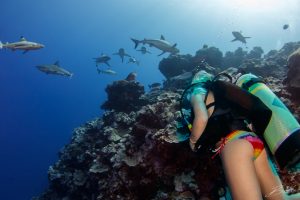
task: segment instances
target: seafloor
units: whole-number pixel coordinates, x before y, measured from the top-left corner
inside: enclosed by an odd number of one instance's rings
[[[159,69],[166,78],[164,85],[154,84],[149,92],[145,92],[144,86],[134,79],[116,81],[105,88],[109,99],[100,107],[106,111],[101,118],[94,119],[75,129],[71,141],[59,152],[59,160],[49,168],[48,174],[49,180],[49,188],[38,197],[34,197],[35,200],[64,200],[139,199],[219,199],[222,186],[226,185],[223,173],[219,159],[212,160],[209,154],[201,154],[193,153],[186,142],[179,143],[176,133],[176,123],[180,120],[179,101],[182,92],[192,78],[190,73],[196,70],[203,69],[215,74],[226,69],[230,73],[235,73],[242,70],[253,73],[264,78],[268,86],[276,93],[292,112],[299,122],[300,116],[299,98],[300,90],[300,52],[294,53],[294,57],[287,62],[288,57],[300,47],[300,42],[286,43],[280,51],[273,50],[261,57],[263,52],[259,46],[247,53],[240,48],[233,52],[227,52],[224,56],[216,47],[205,47],[196,52],[195,56],[189,55],[170,56],[160,62]],[[288,194],[300,193],[300,177],[299,168],[293,168],[288,170],[277,170],[285,189]]]

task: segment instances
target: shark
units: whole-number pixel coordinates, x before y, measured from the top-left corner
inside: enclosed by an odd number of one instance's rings
[[[92,58],[95,59],[96,65],[97,67],[99,63],[104,63],[110,67],[111,67],[109,63],[108,62],[111,58],[107,55],[102,53],[100,56],[101,57]]]
[[[24,54],[28,52],[30,50],[35,50],[40,49],[45,47],[44,45],[39,43],[28,41],[24,38],[26,37],[21,36],[19,41],[10,43],[9,42],[3,43],[0,40],[0,49],[5,48],[13,50],[13,51],[18,50],[24,50],[23,53]]]
[[[73,75],[73,73],[72,73],[61,67],[60,68],[59,61],[57,61],[53,64],[47,65],[39,65],[35,67],[39,68],[37,69],[47,74],[53,74],[57,75],[66,76],[71,78]]]
[[[139,67],[140,62],[137,60],[135,59],[137,58],[131,57],[130,56],[128,63],[127,61],[127,65],[129,63],[137,64]]]
[[[130,55],[126,53],[124,48],[120,48],[118,52],[113,54],[114,55],[119,55],[121,57],[122,61],[123,64],[124,58],[125,56],[130,57],[132,57]]]
[[[239,41],[243,43],[246,44],[246,39],[248,38],[252,38],[250,37],[244,37],[241,32],[233,31],[232,33],[235,38],[230,42]]]
[[[118,74],[114,71],[110,69],[102,70],[97,68],[97,70],[98,74],[103,73],[104,74],[115,75]]]
[[[149,39],[139,40],[132,38],[131,39],[135,44],[135,49],[137,48],[140,43],[145,44],[143,45],[148,44],[151,48],[152,46],[162,51],[162,53],[157,56],[160,56],[164,54],[164,53],[169,52],[171,55],[179,53],[179,49],[176,48],[176,43],[172,45],[167,41],[165,39],[163,35],[161,35],[160,39]]]
[[[187,80],[193,77],[193,73],[191,72],[185,72],[185,71],[181,74],[170,78],[171,81],[179,81],[182,80],[180,81]]]
[[[150,52],[145,48],[147,47],[142,46],[144,47],[142,47],[138,50],[136,51],[139,51],[143,54],[147,54],[145,53],[151,54],[151,52]]]

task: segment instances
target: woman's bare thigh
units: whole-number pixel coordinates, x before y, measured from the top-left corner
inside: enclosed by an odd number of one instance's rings
[[[228,142],[223,149],[221,153],[221,157],[226,177],[228,183],[234,200],[262,200],[262,195],[258,178],[256,174],[256,170],[254,165],[253,156],[253,148],[251,144],[247,141],[243,139],[239,139],[234,141]]]
[[[261,186],[261,188],[265,198],[269,200],[283,200],[284,191],[280,180],[273,172],[269,162],[267,154],[265,148],[254,162],[254,164],[256,171],[257,176]]]

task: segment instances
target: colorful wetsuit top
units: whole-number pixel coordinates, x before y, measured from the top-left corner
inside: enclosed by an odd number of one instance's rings
[[[213,82],[203,83],[199,83],[191,86],[183,92],[180,104],[181,108],[181,113],[185,122],[188,126],[192,124],[194,117],[193,109],[191,103],[191,97],[194,95],[201,94],[206,95],[209,90],[214,94],[214,110],[212,114],[209,118],[205,130],[195,145],[201,146],[201,149],[214,149],[217,142],[222,138],[226,138],[228,134],[229,134],[236,130],[241,130],[250,131],[246,123],[252,123],[255,127],[257,135],[262,135],[272,114],[270,110],[256,97],[236,86],[230,83],[218,80]]]
[[[204,86],[205,85],[200,84],[196,84],[198,85],[195,85],[188,89],[186,97],[186,101],[187,99],[190,103],[191,102],[192,96],[199,95],[197,94],[205,95],[209,92],[208,91]]]
[[[226,137],[222,139],[220,147],[219,147],[215,150],[216,154],[211,158],[213,158],[218,154],[220,154],[225,145],[230,142],[239,139],[244,139],[250,143],[252,145],[253,149],[253,160],[255,160],[260,154],[263,150],[264,148],[264,144],[262,141],[255,133],[246,131],[238,130],[236,130],[227,135]]]
[[[194,115],[192,108],[191,102],[192,96],[199,94],[204,95],[205,95],[209,92],[208,91],[205,87],[205,83],[198,83],[189,87],[184,93],[183,97],[182,102],[184,102],[181,106],[182,112],[185,117],[184,118],[186,121],[191,131],[191,122],[193,121]]]

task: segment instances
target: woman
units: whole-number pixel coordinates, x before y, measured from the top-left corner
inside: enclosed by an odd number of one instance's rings
[[[234,200],[259,200],[263,198],[267,199],[278,200],[284,199],[283,196],[283,188],[279,179],[273,173],[269,163],[267,154],[261,139],[248,128],[245,123],[240,123],[241,119],[237,124],[235,119],[231,118],[227,123],[228,127],[219,131],[220,140],[216,145],[216,152],[220,155],[226,178]],[[197,151],[196,144],[199,140],[206,129],[210,121],[218,110],[218,107],[222,101],[222,108],[224,111],[224,104],[226,108],[226,102],[223,102],[222,95],[215,95],[207,86],[207,81],[212,81],[213,76],[204,71],[200,71],[193,77],[192,84],[196,86],[191,88],[191,92],[189,96],[190,101],[194,115],[189,142],[190,146],[193,151]],[[235,124],[235,126],[230,125]],[[208,133],[208,138],[210,133]]]

